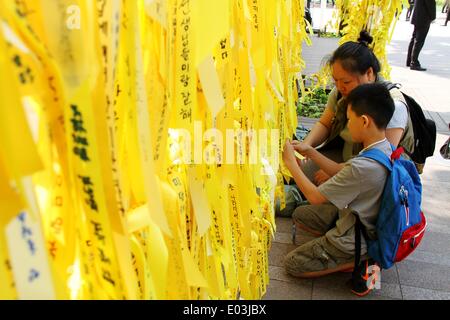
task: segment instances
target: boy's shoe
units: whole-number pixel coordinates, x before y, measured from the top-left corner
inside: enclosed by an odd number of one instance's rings
[[[379,277],[381,269],[377,263],[372,259],[362,260],[357,269],[353,271],[352,278],[349,282],[351,289],[352,293],[360,297],[366,296],[368,294],[374,289],[378,281],[380,281]]]

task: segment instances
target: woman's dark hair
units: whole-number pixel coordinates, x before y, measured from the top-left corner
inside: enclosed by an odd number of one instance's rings
[[[369,46],[374,40],[366,30],[360,32],[360,36],[357,42],[350,41],[343,44],[336,49],[328,61],[329,65],[332,66],[335,62],[339,60],[344,70],[348,72],[362,74],[366,73],[371,66],[375,75],[379,73],[381,69],[379,61]]]

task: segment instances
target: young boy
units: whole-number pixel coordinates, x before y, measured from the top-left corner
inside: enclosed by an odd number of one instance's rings
[[[348,270],[353,267],[355,252],[355,233],[354,229],[357,214],[371,239],[376,239],[376,223],[382,195],[388,172],[384,166],[373,160],[362,157],[356,157],[346,162],[343,168],[338,164],[327,158],[310,146],[298,141],[292,142],[287,141],[283,154],[283,160],[291,173],[296,183],[311,205],[298,207],[293,214],[293,220],[297,227],[317,237],[317,238],[300,246],[288,254],[285,259],[285,269],[292,275],[305,278],[318,277],[335,272]],[[394,112],[394,103],[387,89],[381,84],[365,84],[357,87],[348,95],[349,106],[347,110],[348,126],[353,142],[362,143],[364,147],[363,151],[376,147],[390,157],[392,151],[390,143],[386,139],[385,130]],[[332,178],[323,184],[317,187],[305,176],[297,162],[294,154],[294,150],[311,159]],[[361,251],[362,259],[367,259],[367,250],[363,237]]]

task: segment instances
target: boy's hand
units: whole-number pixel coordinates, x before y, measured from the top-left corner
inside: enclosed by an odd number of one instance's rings
[[[283,152],[283,160],[286,165],[288,168],[289,169],[292,165],[297,163],[296,158],[294,152],[294,148],[290,141],[288,140],[286,140],[286,141]]]
[[[305,143],[300,141],[292,141],[292,145],[293,147],[296,151],[304,156],[307,156],[309,152],[314,148],[308,144]]]

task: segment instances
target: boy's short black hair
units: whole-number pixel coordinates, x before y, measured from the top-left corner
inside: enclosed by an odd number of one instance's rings
[[[370,84],[364,84],[360,85],[351,91],[347,98],[348,103],[351,104],[352,111],[359,116],[367,115],[372,118],[379,129],[385,129],[392,118],[395,108],[394,102],[388,90],[384,85],[377,83],[372,83]]]

